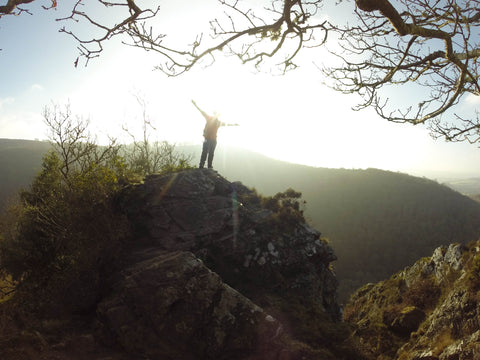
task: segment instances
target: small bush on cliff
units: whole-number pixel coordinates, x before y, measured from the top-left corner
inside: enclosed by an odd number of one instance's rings
[[[299,223],[305,223],[304,213],[303,209],[307,201],[301,200],[302,193],[290,188],[283,192],[280,192],[270,197],[264,197],[261,201],[263,207],[272,211],[273,215],[270,220],[276,226],[282,230],[287,230]]]
[[[306,201],[301,199],[302,193],[290,188],[283,192],[279,192],[273,196],[264,196],[260,194],[254,189],[247,193],[239,194],[239,201],[243,203],[247,203],[253,206],[257,206],[272,211],[272,215],[268,220],[268,226],[274,226],[282,231],[289,231],[299,223],[305,223],[304,210]]]
[[[468,280],[471,287],[475,290],[480,290],[480,253],[479,253],[474,256],[469,270],[467,276],[467,280]]]
[[[437,283],[434,276],[428,276],[417,281],[408,288],[403,295],[403,300],[406,306],[414,306],[419,308],[425,311],[429,311],[433,310],[436,306],[441,295],[441,289]]]

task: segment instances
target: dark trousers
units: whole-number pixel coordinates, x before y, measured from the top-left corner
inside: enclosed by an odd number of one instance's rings
[[[212,168],[212,164],[215,150],[217,142],[216,140],[206,139],[204,140],[203,147],[200,162],[200,168],[203,168],[206,160],[208,156],[208,168]]]

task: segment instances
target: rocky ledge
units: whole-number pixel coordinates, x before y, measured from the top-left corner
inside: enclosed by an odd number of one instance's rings
[[[274,226],[275,213],[262,207],[258,195],[239,183],[231,183],[212,170],[196,169],[173,174],[148,176],[144,182],[125,189],[118,200],[119,207],[129,216],[133,230],[133,248],[126,267],[116,276],[112,290],[98,305],[98,332],[103,342],[123,349],[129,353],[155,359],[249,359],[330,358],[324,350],[321,357],[311,347],[292,340],[298,333],[298,313],[312,314],[310,321],[339,321],[341,316],[336,296],[337,280],[329,265],[336,259],[330,246],[320,237],[320,233],[301,221],[291,222],[287,232],[283,227]]]
[[[365,347],[365,352],[370,354],[370,359],[429,360],[457,360],[480,359],[480,261],[479,242],[472,242],[468,246],[457,244],[437,248],[431,257],[424,258],[385,281],[365,286],[354,294],[345,311],[346,321],[356,324],[356,336]]]

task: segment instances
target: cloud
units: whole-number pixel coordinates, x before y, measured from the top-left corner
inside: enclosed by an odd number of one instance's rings
[[[33,91],[40,91],[44,90],[44,87],[41,85],[36,83],[32,85],[31,84],[30,90]]]
[[[465,102],[469,105],[477,106],[480,105],[480,96],[471,94],[468,94],[465,99]]]
[[[0,116],[0,128],[2,129],[1,138],[26,139],[45,138],[46,133],[46,127],[40,114],[29,112],[19,112],[17,113],[4,116]]]
[[[12,104],[15,100],[15,98],[11,97],[7,97],[5,98],[0,98],[0,109],[5,105],[7,105]]]

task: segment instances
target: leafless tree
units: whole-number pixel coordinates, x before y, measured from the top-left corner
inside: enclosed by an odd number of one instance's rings
[[[117,158],[120,148],[116,143],[116,139],[110,137],[109,142],[106,146],[101,146],[97,145],[96,140],[90,133],[88,129],[89,124],[89,120],[72,114],[69,103],[62,108],[58,104],[53,104],[49,107],[45,107],[43,116],[49,132],[48,136],[50,140],[61,160],[61,165],[60,172],[68,185],[71,180],[71,173],[75,171],[83,174],[92,170],[92,167],[99,166],[103,166],[112,162]]]
[[[356,0],[357,7],[355,13],[358,21],[355,26],[336,27],[342,51],[335,51],[341,65],[331,68],[323,68],[327,77],[333,80],[333,87],[345,93],[359,93],[364,100],[357,108],[373,107],[381,117],[393,122],[405,122],[415,124],[429,124],[434,136],[443,137],[451,141],[461,141],[480,142],[480,124],[478,112],[467,117],[451,113],[453,109],[468,93],[478,97],[480,93],[478,58],[480,54],[480,2],[465,0]],[[401,96],[402,92],[415,92],[419,96],[417,104],[410,104],[401,109],[392,94]],[[393,85],[395,92],[390,92],[390,96],[386,95]]]
[[[129,167],[135,174],[143,176],[161,172],[190,168],[190,163],[192,159],[191,155],[181,153],[176,150],[176,145],[165,141],[151,140],[151,134],[157,132],[157,130],[150,120],[148,113],[148,103],[142,94],[135,94],[134,96],[141,110],[141,124],[142,134],[140,140],[124,125],[123,129],[131,138],[133,142],[129,145],[124,147],[123,155],[127,162]]]
[[[145,176],[159,170],[156,168],[157,152],[157,147],[153,146],[150,138],[151,131],[156,131],[156,130],[149,118],[147,112],[147,102],[143,96],[139,95],[134,95],[141,109],[142,115],[142,139],[138,140],[134,134],[125,126],[123,126],[123,130],[132,138],[132,145],[126,149],[125,157],[129,163],[130,168],[135,172]],[[158,145],[158,142],[153,143]]]
[[[332,43],[341,47],[329,47],[339,61],[334,66],[322,65],[321,69],[328,78],[326,82],[336,90],[346,93],[358,93],[363,99],[356,109],[373,107],[379,115],[389,121],[429,125],[433,135],[452,141],[480,142],[480,117],[475,109],[466,114],[453,112],[467,95],[480,96],[478,60],[480,53],[480,0],[355,0],[355,6],[347,0],[338,0],[341,6],[350,6],[356,16],[350,24],[333,24],[324,20],[321,12],[326,0],[264,0],[265,7],[253,7],[261,1],[217,0],[224,8],[223,17],[210,19],[210,36],[197,35],[189,45],[181,46],[170,43],[167,34],[157,33],[152,19],[160,12],[160,7],[141,8],[139,0],[94,1],[76,0],[70,16],[58,20],[78,22],[85,21],[103,34],[97,37],[81,38],[65,27],[60,30],[72,36],[79,42],[80,55],[87,60],[99,55],[103,48],[102,44],[116,35],[124,35],[123,40],[126,44],[160,54],[163,59],[157,68],[171,76],[180,75],[202,61],[214,62],[217,52],[235,56],[243,63],[250,63],[260,67],[272,60],[284,71],[294,69],[300,52],[310,48]],[[87,11],[93,3],[118,11],[120,17],[114,25],[94,19],[94,13]],[[401,91],[420,94],[415,104],[402,105]],[[33,0],[9,0],[7,6],[0,7],[0,14],[13,10],[16,6]]]

